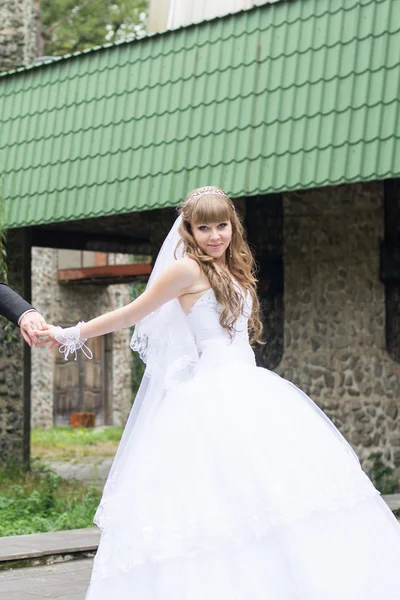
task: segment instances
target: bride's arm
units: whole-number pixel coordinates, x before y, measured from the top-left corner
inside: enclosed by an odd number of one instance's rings
[[[133,326],[139,321],[169,301],[180,296],[187,287],[193,284],[195,280],[195,271],[190,263],[195,261],[178,260],[167,267],[155,281],[153,285],[142,293],[139,297],[129,304],[93,319],[82,325],[80,332],[82,338],[90,338]]]
[[[80,337],[84,339],[99,336],[132,326],[167,302],[182,295],[187,288],[195,283],[198,276],[199,267],[195,261],[188,259],[180,259],[168,266],[155,281],[152,286],[144,291],[139,297],[129,304],[88,321],[80,326]],[[38,333],[42,336],[50,336],[54,341],[53,327]]]

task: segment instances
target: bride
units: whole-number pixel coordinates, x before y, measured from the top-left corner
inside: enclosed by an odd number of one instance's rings
[[[58,342],[65,357],[85,346],[85,340],[136,324],[132,345],[146,363],[146,370],[94,519],[102,532],[86,600],[262,600],[400,600],[400,526],[363,470],[353,449],[322,411],[297,387],[267,369],[257,367],[250,343],[260,340],[261,330],[253,260],[233,203],[220,188],[206,187],[194,190],[180,207],[180,214],[163,244],[145,292],[130,304],[71,328],[52,327],[36,333]]]

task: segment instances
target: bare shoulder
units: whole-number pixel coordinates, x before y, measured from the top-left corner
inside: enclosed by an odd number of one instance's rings
[[[193,285],[198,281],[201,274],[201,270],[198,264],[192,259],[191,259],[185,257],[181,259],[175,260],[167,266],[157,280],[161,285],[169,285],[170,282],[174,285],[178,284],[182,290]]]
[[[203,274],[199,265],[195,260],[188,256],[184,256],[184,257],[176,261],[177,267],[187,274],[191,274],[195,277],[199,277]]]
[[[202,270],[199,264],[191,257],[186,256],[175,262],[180,263],[179,267],[182,271],[186,273],[186,284],[182,295],[188,294],[190,295],[196,293],[205,289],[209,288],[210,285],[206,276]]]

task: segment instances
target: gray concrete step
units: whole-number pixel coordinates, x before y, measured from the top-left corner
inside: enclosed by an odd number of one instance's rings
[[[11,569],[4,571],[0,571],[0,599],[5,600],[84,600],[89,583],[93,564],[92,560],[85,559],[49,565],[45,565],[19,569]]]
[[[100,537],[100,530],[96,527],[91,528],[26,535],[4,537],[0,537],[0,569],[9,568],[13,566],[23,566],[27,564],[36,564],[47,561],[56,557],[64,556],[77,557],[85,555],[89,556],[97,550]]]

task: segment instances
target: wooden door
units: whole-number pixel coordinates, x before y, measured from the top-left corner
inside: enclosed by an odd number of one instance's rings
[[[69,425],[70,412],[96,412],[96,426],[107,424],[107,398],[106,373],[107,367],[105,359],[105,346],[104,337],[88,339],[87,344],[94,356],[90,361],[81,351],[77,352],[77,361],[70,357],[67,362],[56,347],[55,352],[54,395],[54,425]]]

